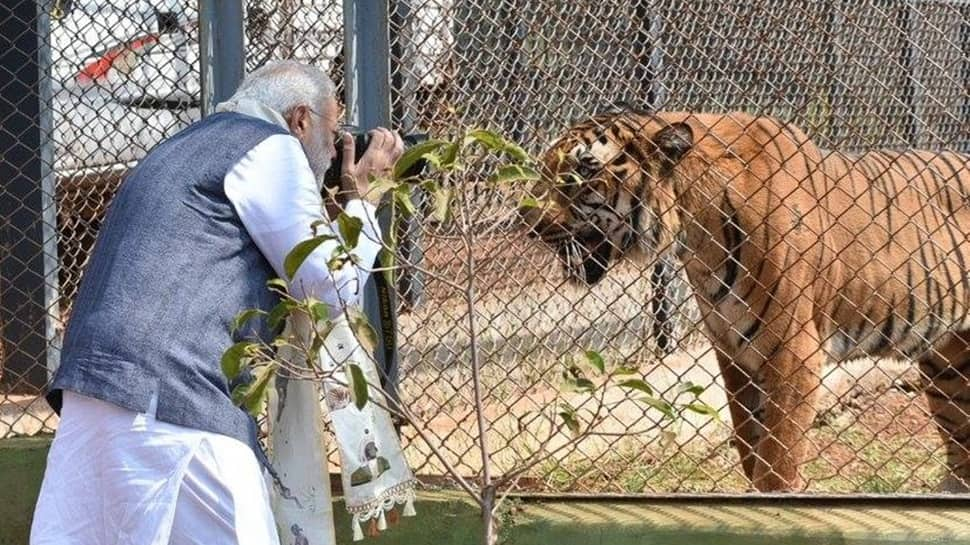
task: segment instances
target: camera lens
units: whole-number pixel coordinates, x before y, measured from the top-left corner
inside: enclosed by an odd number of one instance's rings
[[[359,161],[366,151],[370,141],[370,137],[368,133],[354,130],[338,130],[339,139],[334,142],[335,146],[336,152],[332,160],[331,165],[324,177],[324,183],[325,187],[339,187],[341,169],[343,162],[343,150],[342,141],[343,135],[348,132],[353,135],[355,142],[355,161]],[[427,136],[422,133],[405,134],[402,137],[406,148],[426,140]],[[424,168],[424,162],[420,161],[413,166],[414,170],[418,172]]]

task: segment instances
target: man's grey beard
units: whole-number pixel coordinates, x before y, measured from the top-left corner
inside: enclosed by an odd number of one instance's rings
[[[322,192],[324,185],[324,178],[327,171],[331,165],[333,157],[323,144],[322,139],[310,137],[307,142],[302,142],[303,148],[308,160],[309,165],[317,183],[318,190]]]

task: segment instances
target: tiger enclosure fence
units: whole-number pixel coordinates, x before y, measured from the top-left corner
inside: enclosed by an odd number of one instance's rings
[[[240,53],[247,71],[279,58],[311,62],[329,73],[348,102],[348,121],[359,113],[359,97],[375,92],[354,68],[372,63],[387,68],[382,107],[393,129],[455,139],[471,128],[490,129],[538,157],[572,125],[604,113],[560,156],[580,178],[540,195],[541,183],[499,186],[489,180],[495,165],[473,156],[438,189],[454,194],[454,214],[436,214],[435,194],[413,192],[414,215],[397,230],[396,356],[391,357],[397,393],[416,418],[401,428],[406,454],[418,476],[443,475],[445,462],[471,480],[527,467],[511,485],[517,491],[590,494],[747,493],[752,487],[744,464],[777,469],[768,448],[743,464],[735,444],[776,433],[753,423],[779,422],[780,399],[811,399],[814,418],[797,420],[803,483],[810,494],[932,494],[953,470],[970,476],[970,371],[954,362],[919,366],[914,360],[940,357],[941,344],[968,325],[967,237],[970,178],[970,153],[970,2],[905,0],[598,0],[393,0],[383,2],[245,1]],[[0,326],[3,332],[0,438],[52,432],[58,421],[39,394],[56,364],[61,336],[100,222],[125,172],[155,144],[203,116],[206,46],[206,16],[194,2],[161,2],[148,9],[110,0],[13,0],[0,9],[4,159],[0,163]],[[863,202],[798,209],[809,228],[876,211],[863,231],[813,232],[820,245],[879,229],[921,241],[916,255],[889,252],[902,264],[877,266],[888,284],[845,293],[870,293],[844,311],[821,299],[816,317],[826,331],[798,332],[821,340],[801,366],[784,368],[796,374],[826,358],[818,385],[802,392],[756,341],[778,336],[763,309],[785,307],[791,320],[805,296],[793,296],[795,261],[771,262],[778,253],[761,246],[761,235],[798,254],[803,237],[751,219],[776,216],[798,192],[768,197],[737,188],[734,217],[710,194],[694,195],[709,211],[687,214],[677,199],[691,191],[691,175],[741,186],[755,175],[771,193],[771,178],[800,175],[800,187],[839,186],[814,155],[890,150],[898,154],[858,167],[873,180]],[[629,175],[646,209],[659,200],[661,181],[710,148],[689,150],[679,163],[656,168],[662,127],[650,115],[636,117],[644,151],[636,157],[614,140],[627,132],[608,114],[626,105],[637,111],[729,114],[723,123],[687,115],[695,148],[706,140],[744,165],[733,177],[708,168],[681,175],[668,210],[619,209],[619,178],[603,182],[610,168],[634,159],[642,170]],[[729,219],[707,233],[706,255],[684,234],[656,260],[610,259],[596,252],[619,252],[611,230],[646,228],[638,219],[677,215],[686,233],[714,208]],[[530,235],[517,209],[532,197],[539,207],[556,195],[566,198],[574,236],[599,236],[606,245],[552,247]],[[576,382],[600,378],[583,363],[591,350],[651,391],[608,388],[598,400]],[[344,34],[349,22],[376,5],[387,37],[382,55],[360,59],[360,43]],[[594,428],[576,438],[555,416],[564,402],[578,411],[599,402]],[[723,351],[738,349],[732,394],[710,339]],[[608,261],[609,269],[592,287],[567,277],[590,275],[589,259]],[[867,264],[854,244],[845,260],[861,267],[850,281],[866,284]],[[716,414],[681,409],[676,400],[696,398]],[[784,122],[773,135],[752,120],[761,115]],[[906,301],[875,298],[908,282]],[[762,282],[761,269],[778,271],[773,284]],[[733,429],[744,421],[748,435],[737,439]],[[818,260],[841,253],[829,246]],[[738,308],[718,307],[725,296]],[[818,293],[840,292],[828,283]]]

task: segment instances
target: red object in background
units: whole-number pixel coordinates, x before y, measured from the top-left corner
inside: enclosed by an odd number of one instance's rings
[[[78,83],[83,85],[106,80],[111,69],[115,67],[115,63],[120,59],[124,59],[127,53],[140,54],[145,52],[152,46],[158,43],[159,39],[157,35],[150,34],[138,37],[128,42],[110,48],[99,58],[83,67],[76,76]]]

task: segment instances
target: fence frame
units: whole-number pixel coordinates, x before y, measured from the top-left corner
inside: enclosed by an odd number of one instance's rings
[[[235,92],[242,80],[245,68],[243,30],[243,11],[242,0],[199,0],[199,27],[201,90],[202,99],[201,103],[203,116],[211,115],[216,104],[227,99]]]
[[[35,394],[41,392],[59,361],[56,326],[58,321],[58,257],[53,165],[51,67],[49,10],[46,1],[16,0],[0,9],[0,35],[4,38],[0,61],[0,67],[13,76],[2,88],[2,102],[20,106],[3,115],[4,130],[0,131],[0,148],[4,151],[0,164],[0,186],[10,197],[0,200],[0,343],[0,352],[5,360],[2,379],[4,390],[12,393]]]

